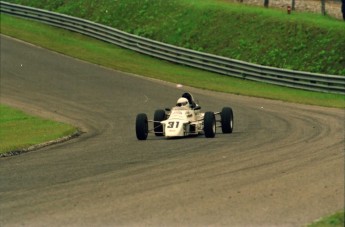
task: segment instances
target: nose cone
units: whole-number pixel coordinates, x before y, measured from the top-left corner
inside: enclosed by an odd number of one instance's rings
[[[175,120],[168,120],[164,122],[165,136],[168,137],[178,137],[185,136],[185,124],[189,122],[187,121]]]

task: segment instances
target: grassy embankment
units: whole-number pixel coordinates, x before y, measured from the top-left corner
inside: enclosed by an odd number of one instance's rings
[[[115,4],[113,0],[76,0],[72,1],[56,0],[9,0],[15,2],[46,9],[83,18],[107,25],[135,34],[156,40],[188,48],[224,56],[249,62],[277,67],[313,72],[341,75],[345,75],[345,22],[316,14],[295,12],[291,15],[287,14],[285,10],[267,9],[260,7],[252,7],[229,3],[223,0],[173,0],[169,1],[163,0],[148,1],[138,0],[117,0]]]
[[[145,56],[102,42],[77,34],[37,23],[16,18],[5,15],[1,15],[1,33],[18,38],[38,45],[55,51],[111,68],[150,77],[200,88],[243,95],[267,98],[299,103],[332,107],[345,107],[345,95],[330,94],[305,91],[249,81],[229,77],[168,63],[164,61],[160,61],[150,57]]]
[[[21,150],[29,147],[35,145],[73,134],[77,130],[71,126],[66,124],[28,115],[21,111],[16,110],[5,105],[0,104],[0,153],[3,153],[11,151]]]

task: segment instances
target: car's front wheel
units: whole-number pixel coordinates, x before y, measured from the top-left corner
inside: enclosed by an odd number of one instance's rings
[[[213,112],[206,112],[204,116],[204,129],[205,137],[210,138],[211,138],[215,137],[216,131],[216,121],[215,116]]]
[[[136,135],[138,140],[146,140],[148,135],[148,119],[146,114],[142,113],[141,113],[137,115],[136,120]]]

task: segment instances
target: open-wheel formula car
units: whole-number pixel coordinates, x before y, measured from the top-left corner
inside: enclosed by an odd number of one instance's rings
[[[138,114],[136,118],[136,135],[138,140],[146,140],[149,133],[153,133],[157,136],[164,136],[167,138],[181,137],[204,134],[206,138],[211,138],[215,137],[217,127],[221,127],[222,133],[232,133],[234,124],[233,119],[233,110],[229,107],[225,107],[219,112],[207,112],[203,113],[200,111],[201,107],[196,103],[190,93],[184,93],[181,98],[178,99],[176,106],[171,108],[159,109],[155,111],[153,120],[149,120],[145,113]],[[149,122],[153,123],[153,127],[149,128]]]

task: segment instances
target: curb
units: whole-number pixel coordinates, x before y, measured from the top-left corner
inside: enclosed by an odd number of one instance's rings
[[[0,158],[9,157],[22,154],[25,153],[43,148],[49,146],[68,141],[77,137],[78,137],[84,133],[78,129],[77,131],[70,135],[54,140],[53,140],[39,144],[30,146],[27,148],[20,149],[7,152],[3,153],[0,154]]]

